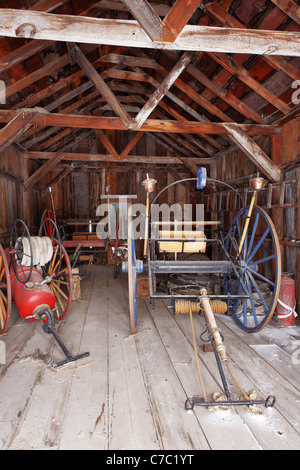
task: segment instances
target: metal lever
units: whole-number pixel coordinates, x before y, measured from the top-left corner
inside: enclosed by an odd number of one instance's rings
[[[80,359],[84,357],[88,357],[91,353],[87,352],[76,356],[72,356],[65,345],[62,341],[57,332],[55,326],[54,318],[50,310],[45,310],[41,312],[40,311],[39,315],[42,325],[43,330],[48,334],[52,334],[66,356],[67,359],[53,364],[52,365],[53,368],[61,367],[60,366]]]

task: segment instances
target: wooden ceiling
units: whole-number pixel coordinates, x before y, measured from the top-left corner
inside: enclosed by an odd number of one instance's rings
[[[182,165],[194,174],[200,165],[210,164],[219,153],[238,145],[270,180],[280,181],[281,170],[257,144],[257,136],[281,136],[284,123],[300,114],[299,100],[292,100],[296,89],[300,87],[300,8],[294,0],[219,0],[211,2],[203,0],[101,0],[97,2],[74,0],[0,0],[0,150],[13,143],[18,146],[24,157],[36,160],[41,166],[26,184],[25,190],[37,182],[41,176],[63,164],[62,178],[81,163],[101,161],[136,164],[147,163],[167,166]],[[69,152],[91,134],[95,134],[105,150],[102,154]],[[164,151],[164,156],[136,155],[135,145],[149,135]],[[127,139],[117,139],[125,131]],[[126,143],[121,147],[115,143],[119,140]]]

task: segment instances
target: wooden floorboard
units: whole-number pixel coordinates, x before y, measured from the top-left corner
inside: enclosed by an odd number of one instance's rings
[[[6,363],[0,366],[0,450],[23,449],[94,450],[178,450],[299,449],[300,393],[300,328],[278,328],[274,322],[259,333],[249,335],[238,328],[230,317],[218,315],[217,322],[223,334],[230,365],[238,382],[245,391],[255,389],[260,400],[271,394],[276,396],[275,408],[264,409],[264,414],[253,414],[241,406],[224,410],[195,407],[193,412],[187,412],[184,407],[186,397],[201,395],[192,340],[192,333],[189,315],[172,316],[164,302],[157,301],[153,310],[148,298],[138,298],[138,326],[136,335],[131,335],[128,311],[127,277],[121,273],[117,279],[113,279],[113,267],[96,265],[91,267],[90,276],[81,281],[82,299],[73,303],[69,313],[58,326],[58,332],[72,354],[90,351],[90,356],[56,370],[51,367],[51,362],[62,360],[64,355],[52,336],[44,333],[39,322],[25,322],[14,309],[8,334],[0,338],[6,344]],[[197,349],[207,395],[211,399],[213,393],[222,390],[219,374],[213,352],[204,353],[199,338],[205,327],[204,317],[197,315],[193,316],[197,343]],[[232,397],[239,399],[241,395],[230,376],[226,375]]]

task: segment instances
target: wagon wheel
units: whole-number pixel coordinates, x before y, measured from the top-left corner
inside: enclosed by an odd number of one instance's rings
[[[133,233],[133,226],[131,216],[130,218],[128,214],[128,241],[127,239],[128,247],[128,283],[129,301],[129,305],[130,321],[132,334],[136,334],[137,320],[137,312],[136,305],[137,301],[136,292],[136,268],[135,270],[136,260],[135,243]]]
[[[53,211],[49,209],[45,209],[42,215],[40,225],[42,226],[44,223],[43,235],[52,238],[52,232],[53,226],[51,223],[51,221],[55,222],[55,219]]]
[[[49,284],[50,289],[54,295],[56,300],[55,304],[56,310],[56,314],[54,316],[56,320],[60,320],[65,316],[69,309],[72,301],[73,281],[70,261],[67,253],[64,247],[55,239],[53,239],[53,254],[51,259],[44,268],[44,276],[48,276],[52,278]]]
[[[11,286],[10,279],[9,268],[6,256],[2,246],[0,244],[0,335],[2,335],[6,332],[9,325],[11,310]]]
[[[136,334],[137,322],[137,274],[143,272],[143,260],[137,260],[136,256],[134,234],[131,206],[130,205],[128,212],[128,222],[127,226],[128,230],[127,238],[128,252],[128,262],[122,262],[122,271],[128,273],[128,284],[129,306],[130,321],[132,334]]]
[[[25,223],[21,220],[17,219],[12,227],[10,234],[10,244],[11,264],[14,272],[18,280],[22,283],[28,282],[30,278],[32,273],[33,263],[33,253],[31,239],[28,229]],[[20,267],[20,269],[16,268]]]
[[[44,276],[48,274],[49,269],[48,265],[50,264],[54,266],[54,270],[52,267],[51,275],[53,276],[60,272],[62,259],[62,244],[60,234],[56,224],[52,219],[45,218],[42,222],[38,233],[39,237],[47,237],[51,240],[54,252],[52,258],[46,266],[47,267],[43,267]]]
[[[226,251],[233,264],[234,270],[225,277],[225,283],[226,293],[232,296],[242,297],[229,300],[229,309],[235,321],[241,329],[247,332],[256,332],[261,330],[271,319],[277,304],[280,289],[281,269],[281,258],[279,242],[274,225],[267,213],[258,206],[254,206],[246,236],[240,254],[237,255],[240,241],[249,207],[242,208],[235,217],[230,227],[225,244]],[[250,298],[243,298],[246,294]]]

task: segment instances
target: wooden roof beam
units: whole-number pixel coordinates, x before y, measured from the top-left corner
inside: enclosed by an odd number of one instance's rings
[[[187,66],[192,59],[192,55],[189,53],[184,53],[177,63],[167,75],[162,82],[151,96],[142,109],[134,119],[134,124],[131,125],[131,128],[135,129],[139,129],[158,104],[163,98],[167,92],[175,82],[182,72]]]
[[[44,188],[44,193],[49,189],[47,188],[52,188],[58,184],[61,181],[74,170],[75,166],[71,163],[72,164],[67,164],[67,165],[63,170],[59,172],[59,174],[54,177]]]
[[[63,153],[56,153],[34,173],[32,174],[24,184],[24,191],[26,191],[36,184],[46,175],[63,159],[64,155]]]
[[[126,130],[126,127],[119,118],[113,117],[88,116],[77,114],[65,114],[41,112],[35,111],[36,115],[32,118],[31,125],[48,126],[54,126],[80,128],[91,129],[105,129]],[[229,135],[230,133],[221,123],[211,122],[202,122],[188,121],[180,122],[167,120],[147,119],[145,123],[140,127],[139,132],[154,132],[197,133],[223,135]],[[255,124],[235,124],[249,135],[282,135],[282,128],[279,126]],[[0,109],[0,123],[7,123],[19,113],[16,111]],[[26,109],[22,111],[26,112]]]
[[[161,21],[160,17],[151,4],[146,0],[122,0],[137,21],[152,41],[154,42],[166,44],[172,44],[177,38],[188,21],[203,0],[177,0],[173,6],[172,6],[163,20]]]
[[[130,127],[132,124],[132,119],[128,113],[124,109],[124,108],[100,75],[78,46],[74,45],[73,49],[69,53],[76,63],[77,62],[80,67],[93,83],[96,88],[99,92],[106,100],[109,105],[112,109],[120,118],[126,127]]]
[[[283,101],[254,79],[244,67],[236,62],[233,58],[225,54],[217,53],[208,53],[208,54],[231,73],[236,75],[240,80],[249,86],[249,87],[282,112],[282,113],[287,114],[290,110],[289,106],[283,102]]]
[[[7,147],[15,141],[24,131],[29,126],[32,119],[35,115],[35,113],[29,110],[25,112],[20,112],[13,117],[6,125],[4,128],[0,129],[0,151]]]
[[[280,181],[282,177],[281,171],[278,167],[265,153],[256,143],[253,139],[252,139],[242,130],[235,124],[231,124],[223,123],[224,127],[229,131],[234,141],[246,154],[251,160],[262,172],[266,176],[273,181]]]
[[[127,155],[124,159],[123,163],[133,163],[137,164],[148,163],[154,164],[175,165],[180,165],[182,160],[177,156],[156,156],[158,155],[151,156],[131,155]],[[75,153],[64,152],[62,160],[65,161],[70,161],[104,162],[115,162],[110,154]],[[36,160],[50,160],[57,154],[54,152],[34,152],[28,151],[22,153],[22,158]],[[199,165],[204,164],[216,163],[216,159],[212,158],[198,158],[190,157],[189,161]]]
[[[171,50],[192,51],[206,51],[232,53],[245,53],[261,55],[271,55],[300,56],[300,39],[298,33],[282,31],[269,31],[210,27],[202,26],[186,25],[174,43],[166,45],[159,43],[153,43],[138,23],[121,20],[116,20],[67,15],[2,8],[0,12],[1,19],[0,30],[0,35],[7,37],[23,37],[27,38],[80,43],[118,45],[128,47],[151,48],[166,48]]]
[[[296,4],[296,2],[292,0],[271,0],[274,4],[278,6],[283,12],[291,18],[298,24],[300,24],[300,6]]]
[[[241,22],[231,15],[219,5],[214,2],[205,5],[205,10],[208,12],[223,25],[229,27],[242,29],[245,26]],[[290,63],[285,58],[276,56],[264,56],[263,60],[276,69],[284,72],[294,80],[297,80],[299,77],[299,70]]]

